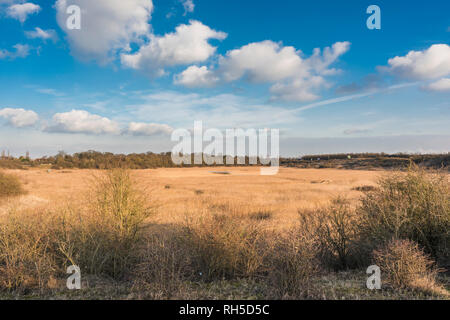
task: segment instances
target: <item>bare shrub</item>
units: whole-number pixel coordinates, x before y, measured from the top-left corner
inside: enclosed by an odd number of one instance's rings
[[[15,175],[3,173],[4,172],[0,172],[0,198],[4,197],[8,197],[17,196],[25,193],[25,190],[24,190],[20,181]]]
[[[280,299],[298,299],[308,297],[309,292],[312,288],[312,279],[320,272],[320,261],[318,261],[316,254],[316,241],[305,235],[299,234],[299,230],[293,230],[282,236],[277,236],[274,244],[266,258],[266,264],[269,268],[267,279],[269,284],[268,295],[273,298]]]
[[[366,193],[362,198],[358,212],[361,217],[361,238],[365,240],[369,251],[393,238],[400,239],[409,239],[415,241],[443,265],[448,265],[450,256],[450,197],[448,179],[445,174],[433,173],[428,173],[416,167],[411,167],[407,173],[393,173],[379,180],[379,186],[376,190]]]
[[[434,261],[420,249],[418,244],[410,240],[399,240],[393,239],[380,249],[373,252],[374,262],[381,268],[382,273],[393,287],[402,289],[406,288],[423,291],[427,293],[448,295],[448,292],[436,282],[436,276],[440,270],[434,267]]]
[[[144,221],[149,215],[151,211],[145,204],[141,192],[134,187],[129,172],[122,169],[113,169],[103,177],[99,177],[95,183],[92,192],[93,196],[88,205],[88,213],[70,213],[61,217],[58,231],[58,249],[64,256],[66,260],[79,266],[90,274],[98,275],[103,274],[116,278],[121,278],[129,271],[136,257],[136,253],[142,240],[140,232]]]
[[[355,265],[356,254],[357,226],[357,217],[354,210],[350,206],[349,202],[345,199],[338,197],[332,201],[328,207],[308,212],[300,211],[300,218],[303,231],[316,241],[318,255],[324,265],[333,269],[346,269]]]
[[[33,213],[12,211],[0,220],[0,288],[21,291],[32,289],[46,289],[54,278],[65,274],[65,267],[69,265],[78,265],[85,274],[110,276],[116,279],[122,278],[129,273],[137,259],[138,250],[143,238],[140,232],[144,220],[150,212],[144,205],[138,190],[134,189],[128,171],[114,170],[96,182],[87,210],[74,207],[64,210],[58,209]]]
[[[151,234],[146,237],[145,244],[141,250],[139,256],[139,260],[136,264],[133,271],[134,285],[134,290],[138,292],[143,298],[160,299],[169,299],[178,297],[181,293],[184,281],[195,278],[192,257],[191,248],[187,247],[180,234],[172,232],[166,232],[157,234]]]
[[[45,289],[47,285],[57,273],[61,271],[55,264],[55,256],[51,247],[52,243],[52,235],[48,226],[49,222],[48,216],[32,214],[19,214],[15,212],[11,212],[6,216],[2,217],[0,224],[0,290],[6,290],[24,293],[30,288]]]
[[[258,273],[263,263],[263,251],[259,250],[261,243],[261,234],[255,225],[251,224],[244,224],[242,220],[236,217],[220,215],[215,215],[201,219],[195,223],[188,223],[186,230],[186,239],[194,251],[194,259],[197,264],[197,268],[205,280],[225,279],[229,279],[241,277],[249,277]]]

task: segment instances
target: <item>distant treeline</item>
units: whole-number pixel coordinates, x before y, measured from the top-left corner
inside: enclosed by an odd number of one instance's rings
[[[9,156],[4,156],[0,158],[0,167],[13,169],[15,168],[38,167],[47,166],[53,169],[68,169],[72,168],[89,169],[109,169],[116,168],[139,169],[182,167],[206,166],[206,163],[200,164],[194,164],[194,154],[191,155],[191,161],[192,165],[187,164],[179,165],[173,163],[170,152],[157,154],[151,152],[136,154],[115,154],[107,152],[103,153],[94,151],[88,151],[86,152],[76,153],[71,155],[61,152],[54,156],[31,159],[28,156],[16,158]],[[248,157],[239,157],[239,164],[237,157],[227,161],[236,165],[251,165]],[[256,158],[256,164],[261,164],[260,160]],[[227,163],[224,155],[222,163]]]
[[[104,169],[119,168],[140,169],[201,166],[206,166],[206,162],[200,165],[177,165],[173,163],[170,152],[162,153],[154,153],[150,152],[137,154],[116,154],[105,152],[88,151],[86,152],[76,153],[71,155],[61,152],[54,156],[31,159],[28,155],[17,158],[3,155],[0,158],[0,168],[23,169],[30,167],[40,167],[44,166],[54,169],[68,169],[72,168],[89,169]],[[419,165],[430,168],[449,168],[450,160],[450,153],[444,154],[408,154],[402,153],[396,154],[374,153],[360,153],[356,154],[331,154],[307,155],[296,158],[280,158],[280,166],[308,168],[333,168],[356,169],[387,168],[403,168],[408,166],[412,162]],[[233,163],[235,165],[251,165],[248,157],[240,158],[240,164],[235,156]],[[191,155],[192,163],[195,155]],[[260,164],[260,159],[257,159],[257,163]],[[223,163],[226,163],[225,156]]]
[[[378,153],[340,153],[338,154],[325,154],[309,155],[305,155],[300,158],[303,160],[314,160],[321,159],[325,160],[348,159],[363,159],[372,158],[376,159],[385,158],[414,159],[421,159],[419,160],[433,159],[445,157],[447,158],[450,157],[450,153],[444,154],[418,154],[398,153],[394,154]]]
[[[450,169],[450,153],[442,154],[415,154],[399,153],[395,154],[375,153],[363,153],[351,154],[332,154],[306,155],[298,159],[284,159],[280,161],[284,166],[306,168],[332,168],[355,169],[375,169],[379,168],[388,169],[400,169],[408,167],[412,163],[426,168],[439,169]]]

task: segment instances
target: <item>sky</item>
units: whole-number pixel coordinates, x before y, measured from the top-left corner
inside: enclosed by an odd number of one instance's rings
[[[173,144],[170,140],[171,131],[180,128],[192,129],[195,121],[203,121],[204,128],[275,128],[280,130],[280,151],[282,156],[298,156],[311,153],[364,152],[410,152],[433,153],[450,152],[450,2],[438,0],[421,1],[379,0],[314,1],[218,0],[0,0],[0,149],[21,156],[28,150],[32,157],[56,154],[60,149],[70,153],[91,150],[121,153],[170,151]],[[373,13],[366,13],[371,4],[380,8],[380,29],[369,29],[366,22]],[[81,8],[79,30],[76,26],[71,4]]]

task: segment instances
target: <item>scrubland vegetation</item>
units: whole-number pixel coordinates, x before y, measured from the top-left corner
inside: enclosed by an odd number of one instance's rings
[[[22,298],[29,297],[71,299],[217,299],[449,299],[449,281],[444,269],[450,267],[450,194],[447,174],[425,171],[413,166],[408,172],[383,174],[375,186],[360,189],[357,201],[339,195],[319,206],[296,208],[296,217],[281,227],[276,217],[284,209],[275,205],[262,207],[249,194],[247,207],[210,199],[204,187],[196,182],[191,197],[199,204],[194,209],[187,208],[183,219],[169,220],[172,212],[153,196],[154,189],[144,190],[130,171],[119,169],[96,173],[82,199],[62,205],[30,209],[11,208],[0,214],[0,298]],[[375,263],[382,269],[382,291],[366,289],[366,268]],[[70,265],[79,265],[82,273],[82,290],[69,291],[66,287],[66,268]],[[16,179],[9,175],[0,174],[0,185],[15,185],[22,190]],[[176,186],[164,182],[159,192],[187,193],[187,190],[173,190]]]
[[[25,192],[19,180],[16,176],[10,174],[6,174],[0,171],[0,198],[11,197],[18,196],[25,193]]]
[[[53,169],[70,169],[74,168],[87,169],[108,169],[119,168],[134,169],[167,168],[180,167],[172,162],[171,152],[157,153],[150,152],[137,154],[116,154],[105,152],[90,151],[77,153],[71,155],[61,151],[57,155],[32,159],[28,155],[17,158],[10,156],[5,156],[3,151],[0,161],[0,168],[23,169],[46,166]],[[360,153],[358,154],[339,154],[305,155],[299,158],[280,158],[280,165],[288,167],[311,168],[332,168],[355,169],[405,169],[412,163],[427,168],[440,169],[444,168],[448,170],[450,163],[450,154],[408,154]],[[186,167],[193,167],[210,166],[204,163],[200,165],[182,165]],[[249,165],[249,157],[241,159],[243,165]],[[194,163],[194,155],[192,154],[190,163]],[[238,160],[235,156],[234,162],[236,165]],[[225,156],[222,163],[227,163]]]

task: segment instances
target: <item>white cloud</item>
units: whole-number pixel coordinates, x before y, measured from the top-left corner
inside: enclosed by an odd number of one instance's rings
[[[0,110],[0,117],[7,119],[10,125],[20,128],[34,125],[39,119],[38,115],[33,111],[20,108],[15,109],[13,108],[5,108]]]
[[[153,4],[152,0],[79,0],[57,0],[55,5],[57,12],[57,21],[60,27],[66,33],[73,54],[79,58],[85,60],[89,60],[93,59],[98,61],[104,63],[110,60],[120,51],[128,51],[131,43],[140,42],[142,37],[147,37],[151,31],[151,27],[149,23],[153,9]],[[78,5],[81,9],[81,30],[67,30],[66,21],[68,17],[66,10],[69,5]]]
[[[190,88],[205,87],[211,87],[215,85],[219,80],[213,71],[209,70],[206,66],[199,67],[194,65],[189,67],[178,75],[175,76],[174,83],[180,85]]]
[[[191,13],[194,12],[195,6],[193,0],[181,0],[183,6],[185,11],[184,14],[185,16],[187,13]]]
[[[340,71],[333,69],[327,69],[332,64],[342,55],[347,52],[350,48],[350,42],[344,41],[346,42],[338,42],[334,43],[331,47],[327,47],[322,51],[318,48],[314,49],[313,55],[309,58],[307,60],[308,65],[316,72],[323,75],[331,75]]]
[[[397,56],[388,60],[389,65],[388,70],[395,75],[406,78],[423,80],[428,79],[434,79],[446,76],[450,74],[450,46],[443,44],[436,44],[423,51],[411,51],[405,56]]]
[[[235,81],[245,76],[250,82],[268,82],[281,80],[289,77],[293,77],[299,73],[306,74],[306,68],[303,64],[303,61],[299,54],[294,47],[283,47],[278,43],[267,41],[251,43],[240,48],[227,52],[226,57],[221,57],[219,62],[220,70],[225,81]]]
[[[330,86],[324,77],[336,74],[338,70],[329,68],[341,55],[348,51],[350,46],[350,42],[338,42],[323,50],[315,49],[313,55],[308,58],[303,58],[302,53],[291,46],[284,46],[269,40],[251,43],[238,49],[228,51],[225,56],[219,58],[218,69],[214,72],[203,67],[192,66],[176,77],[176,82],[190,87],[194,86],[211,86],[221,80],[228,82],[236,81],[242,79],[255,83],[271,83],[272,99],[276,99],[292,101],[311,101],[319,97],[316,91]]]
[[[450,91],[450,78],[444,78],[430,84],[423,87],[425,90],[432,91]]]
[[[152,35],[148,44],[141,46],[137,53],[129,54],[122,54],[122,64],[130,68],[146,71],[151,75],[160,75],[164,74],[164,67],[190,64],[204,61],[211,57],[215,52],[217,48],[208,43],[208,40],[213,39],[221,40],[226,38],[226,33],[216,31],[198,21],[191,20],[188,25],[184,24],[180,25],[176,28],[175,32],[167,34],[161,37]]]
[[[129,123],[128,132],[129,133],[133,135],[143,135],[147,136],[158,135],[170,135],[173,130],[174,129],[165,124],[148,123],[134,122]]]
[[[29,45],[19,44],[17,44],[12,47],[16,50],[15,51],[11,51],[4,49],[0,49],[0,59],[9,59],[24,58],[28,56],[31,49]]]
[[[8,7],[7,10],[7,16],[12,17],[10,18],[16,19],[23,23],[25,22],[29,15],[37,13],[41,10],[41,6],[31,3],[24,3],[22,4],[14,4]]]
[[[35,39],[37,38],[45,40],[51,40],[56,41],[58,37],[57,36],[56,31],[51,29],[47,30],[44,30],[38,27],[36,27],[35,30],[31,31],[26,31],[25,34],[28,38]]]
[[[275,84],[269,89],[272,94],[272,99],[276,100],[280,99],[290,101],[298,101],[303,102],[317,100],[320,96],[314,93],[322,87],[328,87],[328,85],[323,77],[319,76],[310,76],[308,77],[295,79],[284,82],[280,82]]]
[[[54,132],[71,133],[103,134],[117,134],[121,132],[117,123],[107,118],[92,114],[84,110],[73,110],[65,113],[56,113],[53,117],[54,125],[46,128],[46,131]]]

